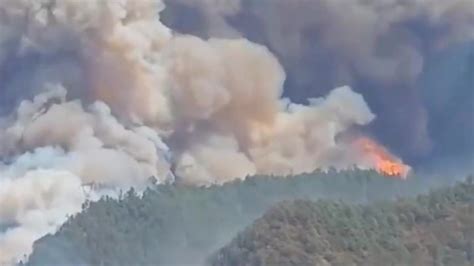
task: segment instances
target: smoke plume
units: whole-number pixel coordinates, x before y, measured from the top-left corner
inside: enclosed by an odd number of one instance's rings
[[[85,200],[93,200],[105,194],[113,196],[119,189],[144,188],[154,178],[159,182],[181,182],[200,185],[218,184],[255,174],[290,174],[330,167],[345,168],[357,165],[362,168],[377,168],[375,162],[348,138],[354,128],[369,124],[375,117],[361,96],[346,86],[340,86],[321,97],[309,99],[307,104],[297,104],[283,98],[285,73],[277,58],[267,48],[244,39],[207,39],[175,33],[160,22],[159,15],[165,4],[156,0],[79,1],[75,0],[0,0],[1,35],[0,40],[0,160],[0,264],[14,263],[30,252],[33,240],[53,231],[71,215],[78,212]],[[217,13],[234,14],[241,7],[230,0],[214,6]],[[228,32],[228,27],[223,24],[222,32]]]
[[[415,0],[411,1],[399,0],[380,1],[376,0],[300,0],[296,1],[282,0],[229,0],[217,1],[195,0],[164,0],[170,6],[164,12],[164,20],[171,28],[205,37],[220,36],[235,38],[244,37],[267,46],[280,60],[288,75],[284,94],[297,102],[305,102],[308,97],[317,97],[327,94],[329,89],[343,85],[349,85],[362,94],[378,118],[367,129],[376,137],[414,164],[442,157],[459,155],[467,149],[473,159],[474,149],[472,142],[472,117],[464,117],[474,111],[474,98],[470,92],[474,90],[474,68],[465,59],[462,52],[451,52],[451,57],[436,64],[441,65],[451,61],[450,66],[438,66],[437,76],[449,77],[450,83],[445,82],[441,92],[433,92],[433,84],[426,86],[426,80],[432,68],[440,54],[450,50],[469,50],[474,54],[473,45],[453,45],[474,41],[474,0]],[[459,128],[456,132],[466,132],[460,136],[453,136],[452,126]],[[454,98],[463,99],[459,105],[448,106],[439,102],[449,103],[460,102]],[[463,117],[462,121],[453,125],[451,117]],[[449,115],[441,116],[447,111]],[[463,77],[458,75],[467,72]]]

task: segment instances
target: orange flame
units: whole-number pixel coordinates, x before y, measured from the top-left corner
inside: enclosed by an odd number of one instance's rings
[[[391,177],[397,177],[405,179],[408,174],[410,167],[402,162],[401,160],[393,155],[383,147],[378,144],[374,141],[365,137],[363,137],[356,140],[355,144],[363,153],[366,156],[373,162],[375,168],[380,174],[385,175]]]

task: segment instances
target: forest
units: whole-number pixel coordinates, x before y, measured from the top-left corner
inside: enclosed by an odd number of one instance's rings
[[[449,212],[452,206],[460,207],[459,212],[472,221],[472,208],[462,206],[473,203],[474,189],[471,179],[452,188],[411,199],[417,195],[454,182],[453,179],[413,176],[404,181],[379,175],[377,172],[354,169],[349,171],[321,171],[289,177],[267,176],[256,176],[218,186],[201,187],[173,184],[152,186],[144,191],[131,190],[124,192],[117,198],[106,197],[97,202],[84,203],[83,212],[72,217],[53,235],[46,236],[35,243],[33,253],[28,259],[26,265],[189,265],[204,264],[223,265],[270,265],[262,262],[268,257],[289,257],[276,248],[282,239],[274,238],[273,226],[265,225],[268,221],[275,222],[278,229],[291,232],[288,244],[297,254],[314,253],[306,248],[306,244],[323,252],[315,258],[304,256],[292,263],[299,266],[301,262],[315,261],[343,249],[355,261],[364,261],[362,254],[371,253],[371,249],[382,242],[387,245],[381,247],[393,257],[406,250],[401,247],[400,233],[424,227],[422,223],[445,216],[462,219]],[[250,248],[249,243],[256,245],[265,240],[274,241],[275,249],[266,253],[258,247]],[[320,239],[314,228],[323,232],[336,232],[335,239]],[[313,242],[304,244],[298,243],[298,234],[313,236]],[[297,226],[288,221],[281,225],[281,217],[291,217]],[[300,224],[310,225],[312,232],[305,232]],[[269,264],[286,265],[288,261],[276,261]],[[255,224],[251,223],[263,215]],[[235,262],[235,256],[241,258]]]
[[[443,265],[462,266],[474,265],[474,188],[473,179],[449,188],[441,189],[413,199],[401,199],[393,203],[377,203],[363,206],[335,201],[322,200],[315,202],[297,200],[281,203],[270,210],[213,257],[209,263],[214,266],[261,265],[362,265],[366,266],[389,265]]]

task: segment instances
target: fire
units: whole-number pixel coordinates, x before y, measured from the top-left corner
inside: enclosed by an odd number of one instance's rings
[[[378,144],[374,141],[365,137],[357,139],[354,143],[363,153],[366,156],[371,160],[374,165],[375,169],[381,174],[392,177],[399,177],[405,179],[407,175],[410,170],[410,167],[402,162],[401,160],[393,155],[383,147]]]

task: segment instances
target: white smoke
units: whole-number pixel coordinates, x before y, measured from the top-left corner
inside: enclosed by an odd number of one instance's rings
[[[0,69],[28,67],[24,70],[12,71],[9,79],[0,79],[0,94],[17,103],[4,107],[6,115],[0,119],[0,156],[2,163],[0,170],[0,264],[15,262],[30,253],[33,241],[47,233],[53,232],[70,215],[78,212],[86,198],[82,187],[92,185],[95,195],[111,189],[144,188],[152,175],[160,182],[174,181],[172,168],[182,182],[202,185],[217,184],[255,174],[281,174],[298,173],[331,166],[343,168],[358,164],[363,167],[371,167],[352,151],[352,146],[337,137],[356,125],[365,125],[374,118],[361,96],[344,87],[336,89],[325,98],[314,99],[305,107],[281,98],[285,74],[277,59],[266,48],[242,39],[235,40],[217,39],[203,40],[196,37],[174,34],[160,22],[156,14],[165,6],[158,0],[66,0],[58,1],[0,0],[1,38]]]
[[[173,177],[169,174],[169,165],[164,156],[168,151],[157,135],[149,135],[151,130],[144,127],[127,129],[112,116],[108,107],[103,103],[98,102],[90,106],[88,111],[84,110],[79,101],[65,101],[65,91],[59,88],[39,95],[32,101],[24,101],[20,105],[14,119],[2,125],[0,133],[0,153],[4,159],[4,163],[0,164],[0,230],[3,225],[6,229],[0,231],[0,263],[11,263],[30,253],[33,241],[48,233],[52,233],[66,220],[67,216],[78,212],[86,199],[85,186],[100,185],[88,199],[97,199],[97,195],[121,188],[126,189],[132,186],[145,187],[149,177],[156,176],[161,183]]]
[[[20,175],[8,176],[7,170],[1,173],[2,177],[0,180],[0,225],[7,228],[0,231],[0,264],[6,264],[13,263],[20,259],[31,252],[33,242],[48,233],[52,233],[67,219],[67,215],[74,214],[81,210],[81,205],[85,199],[82,193],[80,179],[69,172],[57,170],[31,170]],[[10,171],[17,172],[17,169],[9,169]]]

